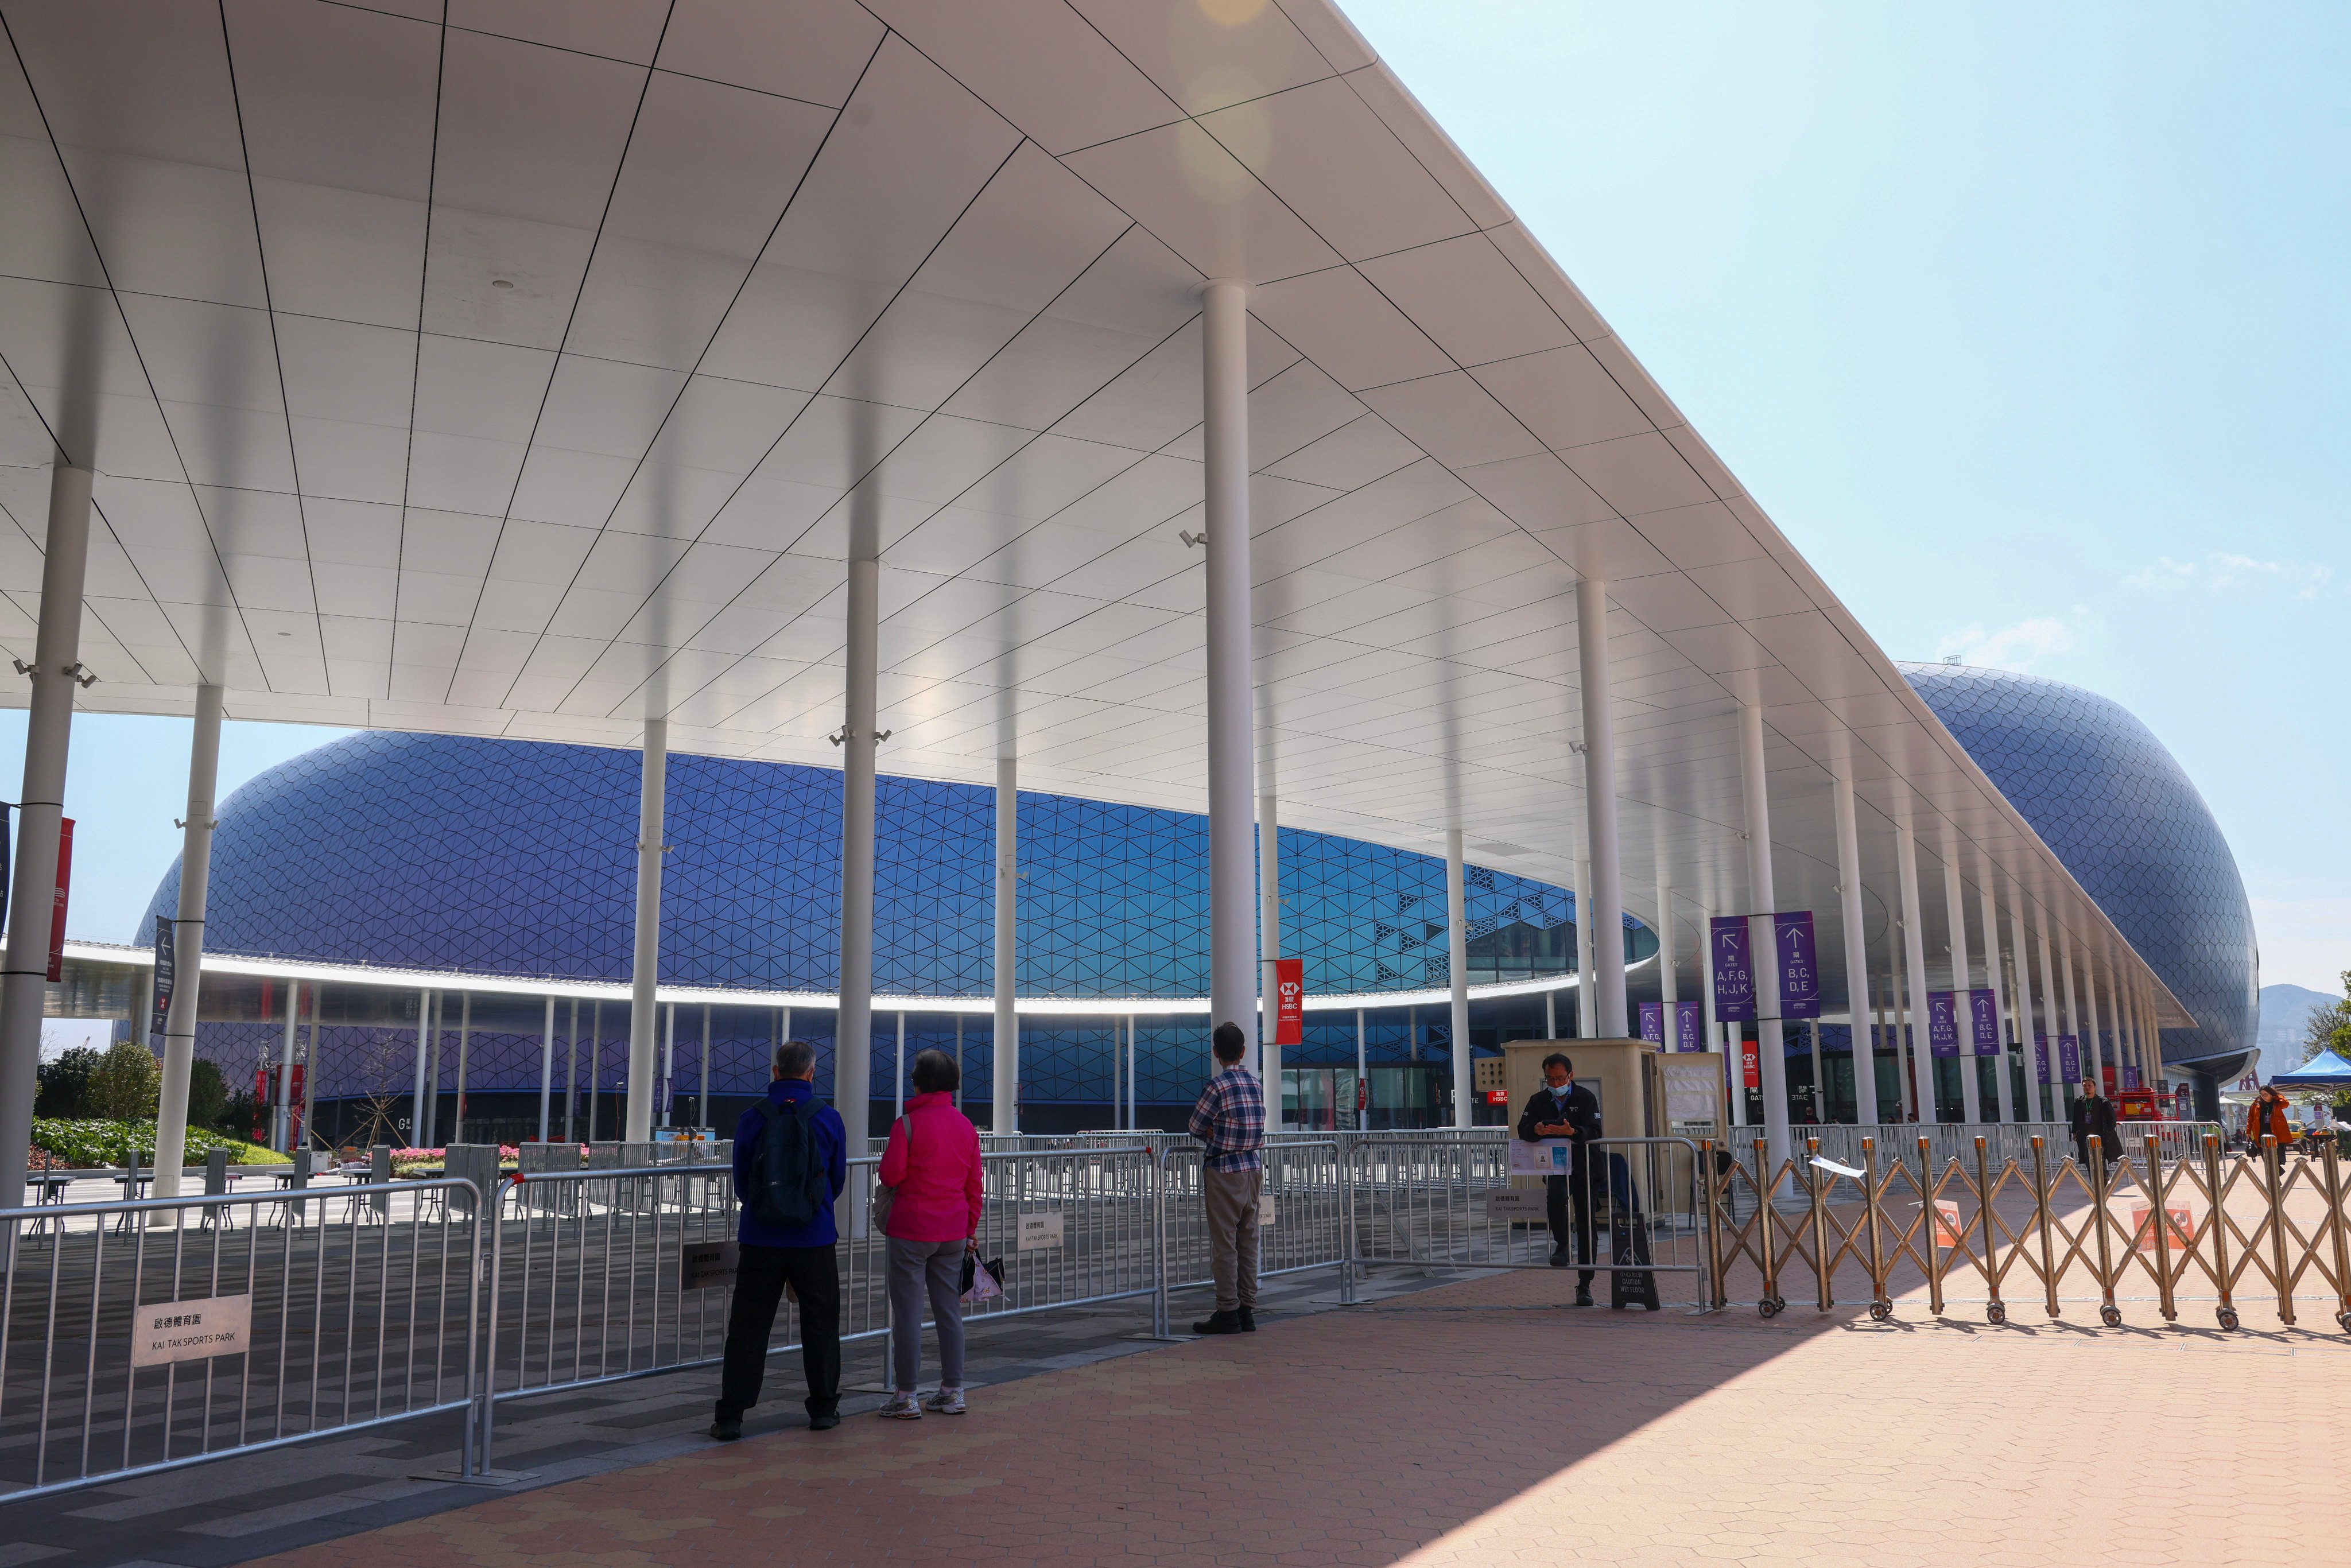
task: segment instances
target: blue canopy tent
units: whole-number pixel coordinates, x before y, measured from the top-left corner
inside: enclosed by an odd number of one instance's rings
[[[2323,1051],[2294,1071],[2276,1074],[2271,1081],[2275,1087],[2291,1090],[2351,1090],[2351,1062],[2329,1051]]]

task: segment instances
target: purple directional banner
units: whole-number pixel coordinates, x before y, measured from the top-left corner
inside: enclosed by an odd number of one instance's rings
[[[1972,1051],[1975,1056],[2000,1056],[2001,1049],[1996,993],[1991,988],[1976,988],[1968,993],[1970,1015]]]
[[[1752,1021],[1756,1017],[1757,995],[1747,916],[1714,916],[1708,925],[1716,1019],[1729,1022]]]
[[[1817,1019],[1821,1011],[1821,989],[1812,910],[1776,913],[1773,916],[1780,978],[1781,1017],[1789,1019]]]
[[[1950,991],[1929,991],[1927,998],[1928,1027],[1930,1056],[1937,1058],[1950,1058],[1959,1056],[1959,1035],[1955,994]]]

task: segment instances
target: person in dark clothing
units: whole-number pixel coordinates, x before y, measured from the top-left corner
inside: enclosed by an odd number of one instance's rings
[[[738,1260],[725,1342],[720,1393],[710,1436],[724,1442],[740,1437],[742,1416],[759,1398],[774,1320],[787,1284],[798,1301],[810,1428],[820,1431],[838,1427],[841,1371],[840,1296],[834,1207],[847,1180],[845,1126],[836,1111],[827,1105],[815,1111],[810,1129],[817,1141],[829,1188],[826,1201],[805,1224],[792,1228],[770,1226],[755,1218],[749,1199],[754,1159],[768,1114],[756,1106],[740,1117],[734,1139],[733,1179],[739,1205]],[[786,1115],[812,1096],[816,1051],[805,1041],[788,1040],[776,1047],[767,1104]]]
[[[2101,1155],[2109,1168],[2121,1155],[2117,1116],[2114,1103],[2104,1096],[2095,1079],[2085,1082],[2083,1096],[2074,1103],[2070,1114],[2070,1125],[2078,1166],[2086,1174],[2089,1170],[2088,1140],[2093,1134],[2100,1140]]]
[[[1573,1261],[1592,1263],[1596,1250],[1596,1236],[1590,1187],[1589,1142],[1601,1136],[1601,1118],[1596,1097],[1573,1082],[1572,1061],[1564,1054],[1553,1052],[1543,1060],[1546,1086],[1535,1092],[1524,1105],[1516,1129],[1519,1138],[1530,1142],[1562,1137],[1572,1140],[1569,1175],[1547,1176],[1547,1218],[1554,1246],[1550,1260],[1552,1268],[1570,1264],[1569,1207],[1573,1202],[1576,1251]],[[1593,1270],[1588,1268],[1579,1270],[1575,1305],[1593,1305],[1590,1291]]]

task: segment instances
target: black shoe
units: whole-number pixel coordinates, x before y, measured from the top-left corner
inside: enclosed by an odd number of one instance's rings
[[[1257,1325],[1253,1307],[1244,1306],[1238,1310],[1238,1324],[1240,1332],[1249,1333],[1256,1333]]]
[[[1241,1320],[1238,1312],[1219,1310],[1213,1312],[1209,1319],[1193,1323],[1193,1333],[1201,1335],[1228,1334],[1243,1332]]]
[[[1549,1259],[1550,1266],[1555,1268],[1566,1268],[1573,1260],[1565,1249],[1557,1249],[1552,1251]]]
[[[713,1439],[723,1442],[731,1442],[742,1437],[742,1426],[740,1417],[722,1416],[715,1418],[709,1429],[709,1435]]]
[[[841,1418],[838,1411],[828,1411],[811,1415],[809,1425],[811,1431],[830,1430],[840,1426]]]
[[[1577,1307],[1591,1307],[1595,1303],[1588,1286],[1579,1286],[1573,1304]]]

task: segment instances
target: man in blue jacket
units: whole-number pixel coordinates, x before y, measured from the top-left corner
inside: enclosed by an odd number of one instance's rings
[[[812,1100],[816,1052],[806,1041],[789,1040],[776,1047],[766,1108],[755,1107],[740,1117],[735,1136],[732,1176],[739,1206],[738,1260],[725,1344],[721,1390],[710,1435],[722,1442],[740,1437],[742,1415],[758,1401],[773,1322],[787,1283],[798,1300],[810,1427],[816,1431],[837,1427],[841,1375],[840,1302],[834,1204],[847,1183],[845,1126],[831,1106],[816,1108],[810,1124],[829,1186],[827,1197],[806,1224],[789,1228],[768,1225],[754,1216],[752,1200],[753,1162],[771,1113],[797,1116],[799,1103]]]

